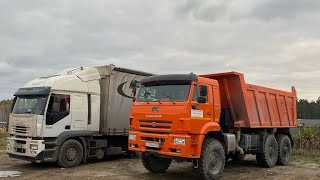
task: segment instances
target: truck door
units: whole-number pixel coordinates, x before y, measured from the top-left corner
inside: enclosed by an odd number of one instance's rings
[[[70,129],[71,122],[70,103],[70,95],[68,94],[56,92],[57,93],[52,93],[50,96],[48,105],[46,113],[46,117],[44,127],[42,134],[43,137],[55,137],[66,130],[66,129]]]
[[[200,118],[204,120],[209,120],[209,121],[213,120],[213,103],[212,90],[212,86],[207,85],[203,84],[199,84],[201,85],[194,85],[194,88],[192,100],[192,104],[191,117],[194,118]]]
[[[83,130],[87,129],[88,121],[88,98],[87,94],[76,94],[76,93],[71,95],[71,104],[72,122],[72,129],[79,130]]]

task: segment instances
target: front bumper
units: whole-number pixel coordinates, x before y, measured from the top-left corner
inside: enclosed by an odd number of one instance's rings
[[[14,157],[16,158],[21,157],[18,159],[26,159],[31,161],[40,162],[42,161],[43,153],[45,149],[45,147],[44,140],[32,140],[32,138],[22,138],[10,137],[9,139],[8,137],[7,152],[10,157]],[[31,144],[32,146],[36,146],[39,148],[35,149],[32,149],[30,148]]]
[[[133,151],[146,152],[151,152],[163,155],[178,157],[187,158],[200,158],[199,145],[194,139],[196,138],[187,134],[158,134],[144,133],[137,131],[130,131],[129,134],[136,135],[136,139],[129,139],[128,143],[129,147],[129,150]],[[186,144],[174,144],[174,138],[182,138],[186,139]],[[159,144],[159,148],[146,147],[146,142],[150,143],[154,143]]]
[[[26,160],[27,161],[39,163],[44,162],[43,155],[44,157],[44,151],[41,152],[37,155],[34,157],[19,155],[11,153],[8,153],[9,157],[12,158],[23,160]]]

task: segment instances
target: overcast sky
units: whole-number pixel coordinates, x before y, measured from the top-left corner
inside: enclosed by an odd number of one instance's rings
[[[320,95],[320,1],[312,0],[212,0],[163,0],[159,1],[149,0],[119,0],[113,1],[93,0],[53,0],[30,0],[26,1],[2,0],[0,6],[0,99],[10,98],[17,89],[36,77],[53,74],[67,68],[83,66],[93,66],[111,64],[160,74],[167,73],[188,73],[193,72],[199,74],[229,71],[239,71],[244,73],[246,82],[290,91],[292,85],[296,86],[298,97],[313,100],[317,99]]]

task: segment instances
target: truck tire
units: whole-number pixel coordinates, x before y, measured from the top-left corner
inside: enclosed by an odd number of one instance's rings
[[[247,154],[241,154],[238,152],[233,153],[235,154],[230,154],[229,158],[230,157],[233,161],[240,161],[244,160],[244,159],[246,155]]]
[[[269,168],[275,166],[278,156],[278,146],[277,141],[274,135],[267,135],[263,145],[262,153],[257,153],[256,156],[257,161],[260,166]]]
[[[288,165],[290,160],[291,160],[292,147],[290,139],[287,135],[285,135],[281,134],[277,136],[278,148],[278,156],[277,163],[278,165],[282,165],[284,166]]]
[[[199,175],[201,179],[210,180],[214,179],[218,179],[222,174],[224,169],[225,163],[225,155],[224,148],[220,141],[217,140],[212,138],[206,138],[203,143],[202,146],[201,156],[198,160],[198,166],[196,169],[197,174]]]
[[[76,166],[80,164],[83,158],[83,148],[81,144],[76,140],[72,139],[65,141],[61,146],[59,150],[59,152],[57,162],[59,166],[66,168],[68,168]]]
[[[142,153],[142,162],[144,167],[149,171],[153,173],[165,173],[166,171],[169,167],[172,161],[172,159],[165,158],[161,158],[156,156],[152,154],[144,153]]]

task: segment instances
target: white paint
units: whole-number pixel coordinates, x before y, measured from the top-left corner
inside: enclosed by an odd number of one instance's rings
[[[161,118],[163,116],[161,115],[146,115],[147,118]]]
[[[23,173],[19,171],[0,171],[0,178],[15,177],[17,177],[21,175]]]
[[[191,117],[202,118],[203,118],[203,110],[196,110],[192,109],[191,112]]]

